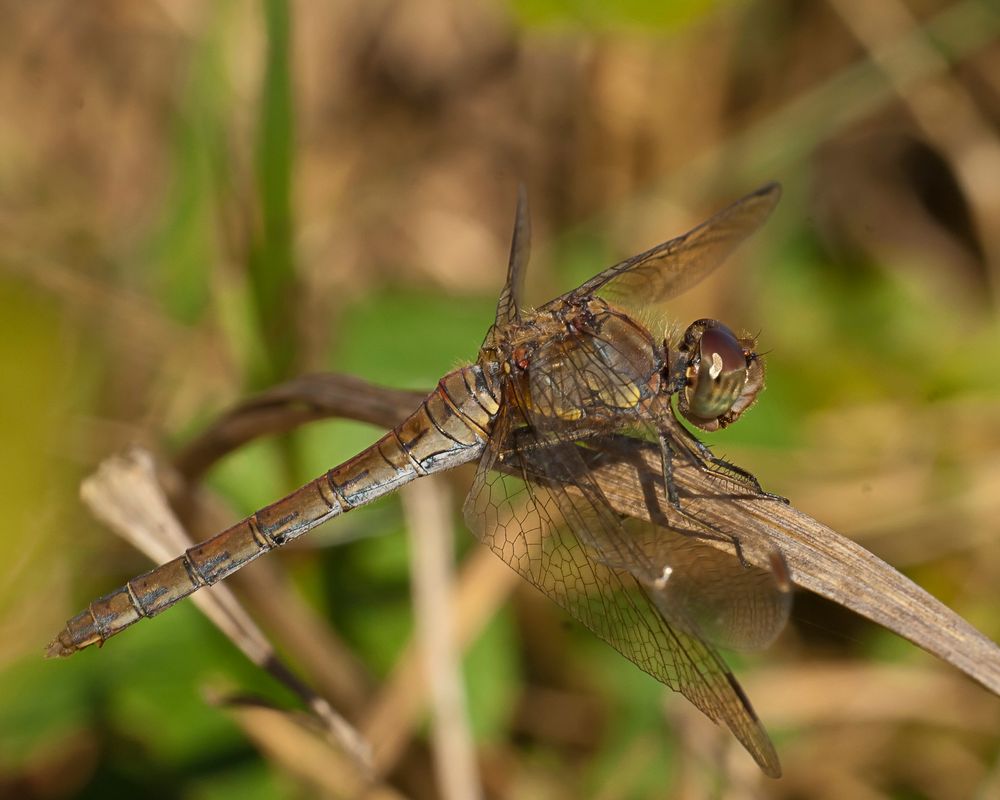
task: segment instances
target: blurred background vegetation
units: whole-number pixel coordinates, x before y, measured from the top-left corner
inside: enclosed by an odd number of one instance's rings
[[[787,194],[774,219],[731,264],[669,307],[680,322],[712,315],[759,334],[768,358],[768,388],[754,412],[712,441],[773,491],[891,562],[997,640],[1000,633],[1000,6],[987,0],[770,0],[591,3],[566,0],[391,0],[338,3],[60,2],[0,2],[0,483],[5,510],[0,563],[0,797],[251,798],[337,796],[335,778],[317,779],[324,759],[268,740],[250,713],[216,701],[236,692],[294,710],[290,693],[252,666],[188,603],[68,662],[42,662],[44,644],[85,603],[149,567],[143,557],[86,516],[76,486],[105,457],[137,441],[168,457],[239,398],[305,371],[344,371],[396,387],[427,388],[457,363],[475,358],[503,278],[517,181],[528,185],[536,237],[528,295],[541,303],[615,260],[676,234],[767,179],[782,180]],[[787,777],[766,780],[732,740],[525,586],[513,581],[464,654],[467,697],[483,794],[497,798],[823,797],[827,798],[1000,798],[1000,700],[897,638],[807,595],[797,597],[792,626],[768,653],[739,661],[738,675],[776,741]],[[404,507],[394,497],[336,522],[250,568],[270,576],[327,657],[346,659],[368,689],[346,716],[359,722],[406,668],[413,621]],[[376,429],[334,420],[243,448],[212,470],[206,482],[235,520],[369,444]],[[434,739],[419,681],[408,696],[417,709],[387,784],[407,797],[439,797],[430,754]],[[325,673],[271,624],[279,649],[322,693]],[[478,554],[468,534],[457,525],[459,570]],[[245,592],[246,603],[267,622],[270,596]],[[469,472],[447,477],[457,509]]]

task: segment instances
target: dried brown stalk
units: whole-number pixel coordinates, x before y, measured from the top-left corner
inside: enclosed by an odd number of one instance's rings
[[[442,481],[433,479],[406,486],[401,492],[409,537],[411,583],[416,623],[416,638],[422,649],[434,721],[431,731],[435,768],[442,797],[446,800],[475,800],[482,797],[473,741],[467,715],[461,665],[461,654],[456,639],[450,606],[453,581],[453,542],[452,505],[447,488]]]

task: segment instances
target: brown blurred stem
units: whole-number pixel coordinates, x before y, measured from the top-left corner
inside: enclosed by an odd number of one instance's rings
[[[174,460],[175,467],[186,480],[195,482],[216,462],[232,451],[261,436],[288,432],[310,421],[332,418],[343,418],[391,428],[415,408],[426,393],[378,387],[359,378],[345,375],[313,374],[299,377],[273,387],[236,405],[178,453]]]
[[[430,727],[434,765],[442,800],[480,800],[483,796],[476,760],[475,746],[468,716],[463,680],[461,651],[452,620],[450,604],[455,593],[453,504],[445,481],[431,479],[412,484],[401,491],[409,538],[411,585],[415,622],[414,640],[422,651],[428,698],[433,721]]]

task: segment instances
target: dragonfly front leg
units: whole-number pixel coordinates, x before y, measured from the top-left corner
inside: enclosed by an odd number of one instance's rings
[[[757,496],[761,498],[777,501],[787,505],[790,501],[783,496],[764,490],[756,477],[748,471],[730,462],[715,455],[709,447],[684,428],[685,435],[701,460],[697,467],[711,474],[715,472],[707,464],[716,469],[744,484]]]

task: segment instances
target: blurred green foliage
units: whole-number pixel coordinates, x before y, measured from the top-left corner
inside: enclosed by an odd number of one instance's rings
[[[294,293],[296,288],[291,201],[294,135],[290,40],[290,12],[286,0],[264,0],[267,55],[260,104],[260,117],[255,161],[259,221],[248,258],[248,273],[256,318],[256,326],[264,340],[268,361],[266,368],[257,367],[252,385],[259,387],[289,377],[294,369],[297,348],[296,305]]]
[[[621,2],[603,3],[598,0],[511,0],[512,8],[523,23],[530,26],[562,26],[601,29],[627,27],[651,31],[672,29],[698,18],[720,5],[717,0],[675,0],[671,2],[658,2],[654,0],[625,0]]]
[[[163,202],[158,229],[151,235],[143,263],[137,268],[151,277],[153,295],[159,299],[167,313],[184,323],[195,324],[209,309],[212,272],[207,266],[218,262],[222,247],[218,213],[226,192],[232,190],[225,138],[226,119],[232,113],[231,96],[226,83],[221,37],[226,21],[227,3],[218,3],[215,8],[216,20],[192,43],[190,57],[179,93],[177,112],[170,121],[172,133],[171,181]]]

